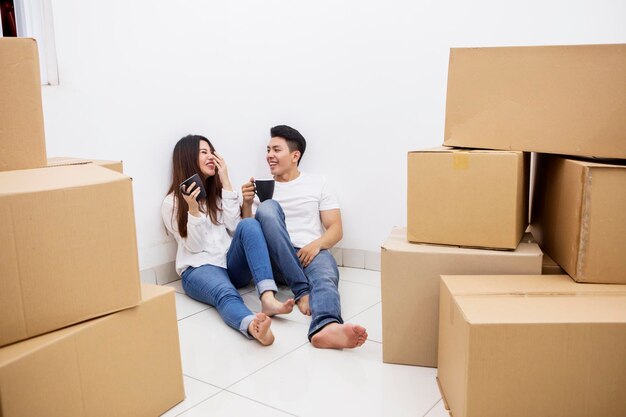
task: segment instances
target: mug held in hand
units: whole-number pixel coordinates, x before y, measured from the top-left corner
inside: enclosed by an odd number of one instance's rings
[[[272,179],[265,180],[254,180],[255,187],[255,191],[261,202],[272,198],[274,190],[275,185],[275,181]]]
[[[180,186],[181,192],[187,195],[191,193],[185,192],[191,184],[195,184],[196,186],[193,191],[195,191],[195,188],[199,188],[200,192],[196,198],[197,201],[201,198],[206,198],[206,192],[203,185],[201,179],[197,173],[192,176],[181,183]]]

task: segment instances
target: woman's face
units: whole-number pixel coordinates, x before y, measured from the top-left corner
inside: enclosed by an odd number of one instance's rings
[[[214,157],[211,151],[209,144],[201,139],[199,147],[198,166],[203,174],[208,177],[216,175],[216,170],[214,161]]]

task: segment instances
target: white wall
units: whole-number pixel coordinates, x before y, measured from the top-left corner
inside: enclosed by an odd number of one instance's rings
[[[344,221],[343,248],[378,250],[393,225],[406,225],[406,151],[439,145],[443,136],[448,55],[450,47],[475,46],[609,43],[626,43],[626,2],[615,0],[579,1],[425,1],[320,0],[311,2],[289,0],[187,1],[140,0],[99,2],[69,0],[53,2],[59,68],[60,86],[43,88],[48,155],[124,159],[125,170],[133,179],[141,269],[174,260],[159,215],[159,205],[169,184],[171,151],[177,139],[190,132],[209,136],[228,162],[232,180],[239,186],[250,176],[268,176],[263,157],[271,126],[285,123],[299,129],[309,142],[301,169],[326,174],[339,191]]]

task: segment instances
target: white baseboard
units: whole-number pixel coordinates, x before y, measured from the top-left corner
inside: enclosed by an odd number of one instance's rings
[[[357,249],[339,248],[332,248],[331,252],[336,261],[338,266],[377,271],[380,271],[380,251],[369,251]],[[142,283],[163,285],[180,279],[175,270],[175,262],[172,261],[139,271]]]

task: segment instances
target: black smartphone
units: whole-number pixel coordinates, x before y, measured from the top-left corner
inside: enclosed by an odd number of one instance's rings
[[[181,192],[187,195],[191,194],[184,191],[193,183],[197,184],[195,188],[200,188],[200,192],[197,197],[197,200],[201,198],[206,198],[206,192],[200,178],[197,173],[192,176],[181,183],[180,186]]]

